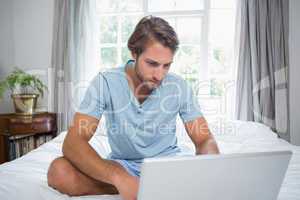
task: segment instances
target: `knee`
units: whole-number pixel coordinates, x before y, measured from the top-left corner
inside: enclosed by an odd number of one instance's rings
[[[72,169],[71,165],[65,158],[61,157],[54,160],[53,160],[49,167],[48,171],[47,176],[48,185],[53,188],[56,189],[61,192],[72,196],[76,195],[77,194],[73,194],[71,186],[74,186],[76,182],[76,175]]]

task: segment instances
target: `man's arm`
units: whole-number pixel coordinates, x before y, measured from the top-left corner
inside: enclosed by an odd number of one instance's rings
[[[185,128],[189,136],[193,142],[195,146],[196,150],[196,154],[219,154],[219,150],[216,142],[208,127],[208,125],[204,117],[200,117],[196,119],[185,123]]]
[[[128,174],[124,169],[114,162],[103,159],[98,155],[94,149],[90,146],[88,142],[95,132],[96,129],[99,122],[99,120],[93,117],[83,114],[79,113],[75,113],[73,123],[70,127],[64,141],[62,150],[64,157],[68,160],[81,171],[87,175],[94,178],[94,179],[114,185],[115,185],[119,182],[120,177],[124,177]]]

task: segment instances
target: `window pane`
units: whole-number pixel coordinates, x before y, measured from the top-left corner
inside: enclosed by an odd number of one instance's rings
[[[210,13],[210,17],[211,21],[210,25],[209,44],[210,42],[209,55],[209,67],[211,75],[218,74],[227,76],[228,78],[232,78],[230,74],[232,74],[233,66],[232,67],[233,61],[233,55],[234,33],[234,13],[229,10],[212,10]],[[222,37],[219,36],[222,35]]]
[[[212,74],[225,74],[229,72],[230,72],[228,68],[231,68],[230,63],[229,63],[231,59],[231,49],[227,50],[226,47],[219,46],[211,46],[210,59],[209,63],[210,69],[209,67],[211,75]]]
[[[117,49],[114,47],[111,47],[107,48],[101,48],[100,53],[101,51],[101,68],[111,68],[116,67],[117,63]]]
[[[136,15],[132,16],[124,16],[122,19],[122,42],[127,44],[127,42],[130,36],[134,30],[135,27],[138,22],[142,17],[141,15]]]
[[[105,17],[100,17],[100,42],[101,44],[110,43],[117,43],[117,17],[112,16],[110,16]]]
[[[178,28],[177,33],[178,31],[178,36],[180,40],[181,43],[198,44],[200,44],[201,40],[201,17],[181,17],[177,19],[177,24]]]
[[[209,1],[211,2],[210,4],[211,8],[216,9],[233,9],[235,5],[236,0],[213,0]]]
[[[234,27],[235,19],[234,14],[235,13],[230,10],[211,10],[210,13],[210,27],[209,38],[212,42],[224,45],[233,44],[235,25]]]
[[[219,106],[215,108],[215,112],[211,113],[212,116],[224,117],[227,116],[232,117],[230,113],[233,113],[232,106],[227,106],[227,101],[234,105],[235,99],[234,95],[231,91],[232,85],[230,85],[235,78],[234,75],[235,74],[233,64],[233,54],[235,22],[234,0],[226,0],[222,1],[212,0],[211,5],[212,9],[210,9],[209,16],[210,20],[209,41],[208,64],[209,73],[210,93],[211,99],[220,99]]]
[[[201,58],[200,51],[200,45],[184,45],[179,48],[174,60],[174,63],[171,68],[171,71],[176,73],[180,75],[186,80],[193,86],[198,80],[199,71],[200,65],[200,56]]]
[[[139,0],[97,0],[96,6],[97,12],[101,14],[105,13],[118,12],[133,12],[142,11],[143,5],[142,6],[143,1]]]
[[[129,59],[133,59],[131,57],[131,54],[127,47],[122,47],[122,64],[125,64]]]
[[[204,1],[202,0],[149,0],[148,3],[148,7],[150,12],[156,12],[169,11],[196,10],[202,10],[204,7]]]
[[[222,96],[224,93],[224,86],[225,82],[223,80],[219,80],[215,78],[211,78],[213,79],[210,79],[210,95],[215,96]]]

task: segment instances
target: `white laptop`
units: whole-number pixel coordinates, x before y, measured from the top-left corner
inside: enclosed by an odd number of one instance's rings
[[[156,158],[146,159],[141,168],[141,175],[138,196],[138,200],[231,200],[276,200],[292,154],[290,151],[277,151],[275,152],[247,153],[236,154],[191,156],[163,158]]]

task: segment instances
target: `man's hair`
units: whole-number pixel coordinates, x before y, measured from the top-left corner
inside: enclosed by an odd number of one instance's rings
[[[179,42],[177,35],[173,28],[170,26],[168,22],[163,19],[159,17],[151,16],[152,15],[144,17],[138,22],[136,26],[134,31],[130,37],[127,45],[130,51],[138,56],[144,51],[149,42],[153,42],[157,41],[165,47],[169,47],[174,54],[178,48]]]

